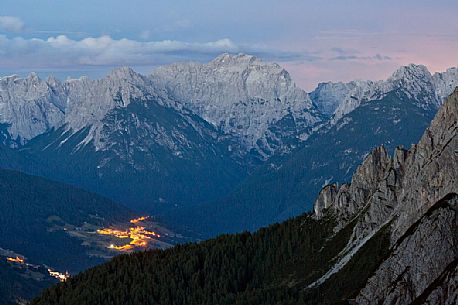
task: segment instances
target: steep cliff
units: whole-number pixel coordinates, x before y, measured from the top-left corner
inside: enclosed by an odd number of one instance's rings
[[[323,189],[315,204],[315,216],[319,218],[331,212],[338,220],[337,231],[344,227],[351,221],[357,219],[350,240],[341,255],[341,259],[320,279],[312,285],[320,285],[332,275],[338,272],[354,254],[380,230],[388,230],[390,234],[390,252],[355,300],[359,304],[454,304],[457,299],[456,282],[456,266],[458,255],[457,209],[458,197],[458,89],[445,102],[417,145],[412,146],[409,150],[398,148],[391,159],[383,147],[374,150],[357,170],[350,184],[328,186]]]

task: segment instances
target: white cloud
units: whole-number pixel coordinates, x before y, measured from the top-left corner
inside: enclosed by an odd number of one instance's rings
[[[187,42],[171,40],[155,41],[139,41],[127,39],[114,39],[110,36],[90,37],[79,40],[72,39],[65,35],[54,36],[46,39],[35,38],[27,39],[20,37],[10,38],[4,35],[0,35],[0,67],[13,71],[17,69],[58,69],[92,67],[110,67],[126,65],[131,66],[155,66],[185,60],[207,61],[225,52],[234,53],[247,53],[259,56],[267,60],[282,61],[289,61],[300,60],[313,61],[320,57],[302,52],[290,52],[271,49],[260,46],[238,45],[227,38],[209,42]]]
[[[2,30],[10,32],[21,32],[24,28],[24,22],[19,18],[11,16],[0,16],[0,30]]]
[[[109,36],[103,36],[95,38],[87,38],[80,40],[73,40],[64,35],[42,39],[35,38],[25,39],[20,37],[12,38],[0,35],[0,66],[11,68],[59,68],[89,66],[150,65],[160,64],[179,59],[199,59],[226,52],[237,52],[241,51],[239,47],[229,39],[222,39],[210,42],[199,43],[195,42],[186,42],[170,40],[144,42],[126,39],[115,40]]]

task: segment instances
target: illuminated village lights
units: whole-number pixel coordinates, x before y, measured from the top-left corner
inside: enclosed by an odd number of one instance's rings
[[[114,244],[110,244],[107,248],[119,251],[130,251],[136,248],[146,248],[153,237],[160,238],[160,235],[153,231],[148,231],[145,227],[141,226],[130,227],[130,228],[126,230],[122,230],[106,228],[97,230],[97,234],[104,235],[113,236],[120,239],[124,239],[129,238],[131,241],[127,244],[119,246]],[[136,224],[149,218],[148,216],[144,217],[140,217],[135,219],[130,220],[130,224]]]
[[[25,263],[25,259],[21,257],[17,256],[15,257],[10,257],[6,258],[7,261],[13,263],[23,264]]]
[[[107,235],[114,236],[121,239],[129,238],[130,236],[128,231],[125,231],[113,229],[101,229],[97,230],[97,233],[101,235]]]
[[[70,279],[70,275],[68,272],[64,273],[61,273],[57,271],[52,270],[54,269],[47,268],[48,274],[52,277],[56,278],[57,279],[61,282],[65,282],[69,277]],[[8,262],[13,263],[34,267],[38,267],[38,266],[30,264],[26,264],[25,259],[25,258],[17,256],[15,257],[7,257],[6,259]]]
[[[135,224],[140,223],[138,222],[144,221],[150,218],[148,217],[150,216],[144,216],[134,219],[130,220],[130,223]]]
[[[65,282],[69,277],[70,279],[70,274],[68,272],[64,273],[61,273],[53,270],[49,268],[47,269],[49,274],[49,275],[57,279],[61,282]]]

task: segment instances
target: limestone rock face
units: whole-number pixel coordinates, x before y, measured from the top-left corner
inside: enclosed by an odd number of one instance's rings
[[[88,126],[93,126],[94,131],[107,113],[111,110],[118,107],[126,107],[133,99],[147,99],[155,92],[147,78],[136,73],[128,67],[114,70],[108,77],[98,80],[91,80],[85,77],[61,82],[54,78],[50,77],[46,81],[41,79],[33,73],[26,78],[20,78],[15,76],[0,78],[0,124],[8,125],[8,134],[20,144],[24,144],[27,141],[52,129],[56,129],[64,125],[69,129],[76,131]]]
[[[437,97],[438,96],[441,100],[445,100],[448,96],[458,85],[458,67],[448,68],[445,72],[439,73],[434,73],[433,78],[435,84]]]
[[[333,185],[328,185],[323,188],[320,193],[314,205],[314,215],[317,217],[321,217],[324,215],[324,211],[326,210],[333,205],[336,201],[336,197],[338,193],[339,189],[339,186],[335,184],[331,184]]]
[[[111,143],[102,144],[100,140],[101,136],[100,133],[103,126],[103,120],[110,111],[119,108],[126,108],[132,101],[139,100],[160,100],[157,98],[161,93],[157,92],[148,79],[129,68],[123,67],[112,71],[108,76],[99,80],[92,80],[85,77],[79,79],[66,81],[65,86],[67,94],[67,107],[65,113],[65,123],[68,129],[76,131],[89,126],[91,130],[84,142],[88,143],[92,139],[96,149],[105,149],[106,145]]]
[[[370,278],[366,286],[360,293],[357,299],[359,304],[410,304],[416,300],[421,300],[421,304],[454,304],[452,300],[456,301],[456,287],[447,282],[457,280],[456,273],[456,268],[458,240],[456,230],[457,220],[458,194],[451,194],[437,202],[435,206],[411,227],[410,232],[405,232],[403,236],[396,241],[389,258],[382,263],[374,276]],[[446,290],[455,288],[451,295],[443,293],[443,289],[437,289],[444,284]],[[429,291],[434,289],[436,292]]]
[[[300,140],[304,140],[310,135],[312,128],[321,121],[320,112],[312,103],[307,93],[296,86],[288,72],[275,63],[266,63],[253,56],[241,54],[237,55],[224,54],[207,64],[191,63],[180,63],[158,68],[151,75],[153,82],[165,88],[172,96],[226,134],[237,135],[243,144],[241,148],[245,151],[253,149],[263,157],[267,157],[275,150],[284,146],[281,139],[282,135],[274,132],[273,128],[283,120],[290,118],[294,126],[294,137]]]
[[[105,78],[94,80],[84,77],[77,79],[61,81],[51,77],[44,81],[33,73],[24,79],[14,76],[0,78],[0,129],[7,131],[11,146],[20,146],[39,135],[64,126],[76,132],[89,126],[91,131],[84,143],[93,142],[97,150],[105,148],[100,139],[101,122],[111,110],[127,107],[133,100],[160,100],[179,111],[186,108],[209,123],[220,133],[219,141],[229,142],[228,148],[236,157],[252,156],[263,161],[276,154],[285,154],[297,147],[327,122],[329,116],[333,115],[331,125],[363,103],[379,99],[397,89],[424,108],[436,109],[458,84],[458,75],[456,67],[433,75],[423,66],[411,65],[401,68],[385,81],[355,81],[348,83],[323,83],[310,95],[296,86],[288,72],[277,64],[264,62],[253,56],[241,54],[237,55],[223,54],[207,64],[191,63],[179,63],[158,68],[148,76],[141,75],[126,67],[115,70]]]
[[[332,122],[335,123],[346,114],[352,111],[363,103],[383,98],[385,95],[394,90],[400,90],[410,99],[416,100],[419,106],[426,108],[436,107],[440,106],[443,102],[454,90],[458,85],[458,68],[454,67],[449,69],[444,72],[436,73],[432,75],[425,66],[410,64],[411,65],[401,67],[396,71],[387,80],[375,81],[354,81],[347,83],[334,83],[330,82],[320,84],[310,95],[314,103],[318,105],[321,110],[329,115],[333,115]]]
[[[288,72],[277,64],[263,62],[255,57],[243,54],[237,55],[224,54],[207,64],[189,63],[179,63],[155,69],[151,76],[143,76],[126,67],[115,70],[105,78],[94,80],[84,77],[61,82],[53,78],[43,81],[35,73],[24,79],[16,77],[5,77],[0,79],[0,124],[5,124],[11,137],[21,144],[51,130],[65,126],[75,132],[89,126],[91,130],[86,142],[93,140],[97,149],[103,149],[100,139],[101,122],[109,112],[114,109],[127,107],[133,100],[162,100],[169,106],[179,111],[186,108],[210,123],[218,131],[222,133],[221,140],[232,143],[228,149],[241,156],[252,153],[263,161],[277,152],[284,153],[289,151],[305,140],[323,122],[323,115],[311,101],[307,93],[295,85]]]
[[[14,76],[0,78],[0,124],[4,124],[8,126],[8,132],[16,145],[22,144],[27,140],[45,132],[51,128],[55,127],[59,127],[64,123],[66,100],[64,89],[61,83],[53,79],[46,81],[39,79],[36,74],[31,74],[26,78],[21,78]]]
[[[129,68],[120,68],[115,70],[105,78],[98,80],[92,80],[85,77],[79,79],[66,81],[65,85],[67,94],[66,123],[73,129],[78,130],[84,127],[100,122],[109,111],[117,107],[127,107],[131,100],[153,94],[153,90],[148,87],[149,83],[146,78]]]
[[[327,186],[322,190],[315,203],[315,216],[319,218],[324,215],[326,209],[331,210],[338,220],[338,226],[337,230],[345,226],[352,217],[365,206],[370,198],[377,190],[378,185],[385,177],[389,168],[391,161],[384,147],[379,147],[372,151],[358,168],[352,179],[351,184],[333,185]]]
[[[342,261],[350,256],[381,229],[390,231],[390,254],[380,265],[356,299],[356,304],[429,304],[455,304],[457,300],[458,220],[458,89],[457,89],[443,105],[417,145],[413,145],[409,150],[398,148],[391,159],[383,148],[378,148],[373,151],[355,173],[350,184],[324,187],[315,204],[315,217],[320,218],[331,212],[337,219],[336,232],[342,228],[352,220],[357,219],[352,235],[342,255]],[[329,272],[339,272],[338,267]],[[327,280],[323,278],[318,283]]]
[[[376,82],[358,80],[360,81],[353,81],[346,83],[339,82],[335,83],[330,82],[324,83],[320,83],[314,91],[309,94],[314,103],[325,113],[332,116],[338,109],[339,114],[339,118],[345,114],[356,108],[359,103],[375,96],[376,92],[374,90]]]

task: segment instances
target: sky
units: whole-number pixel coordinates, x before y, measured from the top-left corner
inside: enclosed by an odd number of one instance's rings
[[[224,52],[253,54],[264,60],[277,62],[288,70],[297,84],[307,90],[312,91],[319,82],[361,79],[384,79],[400,66],[411,63],[424,64],[433,72],[442,71],[449,67],[458,66],[458,0],[331,0],[124,0],[0,0],[0,75],[13,74],[21,75],[33,71],[43,74],[53,74],[61,78],[85,75],[100,77],[114,67],[130,65],[142,73],[147,73],[157,66],[179,61],[192,61],[207,62]]]

